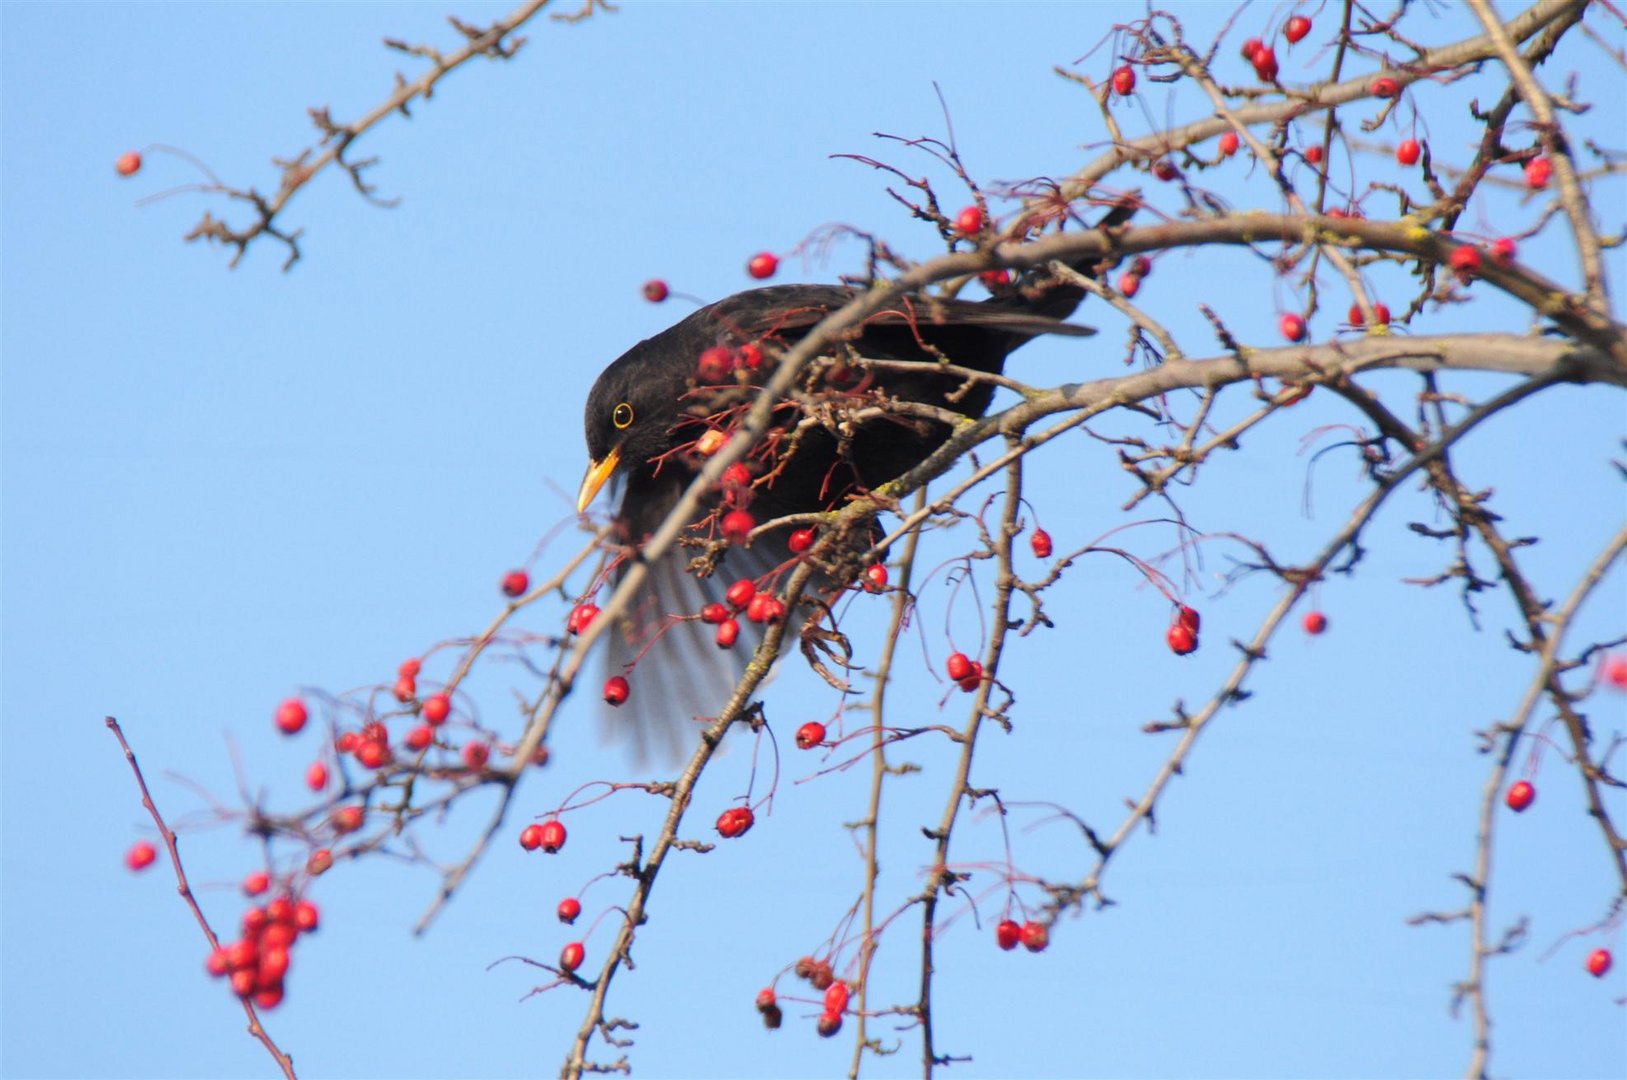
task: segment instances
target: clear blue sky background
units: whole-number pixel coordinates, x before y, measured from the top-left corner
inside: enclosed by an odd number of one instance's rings
[[[402,60],[377,45],[383,35],[451,44],[444,14],[489,21],[503,5],[6,5],[0,49],[4,406],[3,950],[0,1063],[6,1076],[258,1076],[274,1071],[226,990],[203,976],[204,945],[165,868],[132,878],[120,854],[150,829],[103,715],[120,716],[172,821],[207,810],[177,775],[235,804],[233,754],[254,797],[290,806],[318,738],[278,739],[268,717],[288,692],[387,681],[400,659],[484,625],[500,607],[495,583],[563,519],[582,470],[580,404],[600,367],[686,310],[642,303],[637,286],[654,274],[705,298],[744,287],[743,259],[837,221],[877,230],[918,256],[935,244],[885,197],[883,177],[828,155],[870,152],[925,169],[870,133],[942,134],[938,81],[970,169],[987,180],[1067,174],[1104,134],[1093,104],[1049,70],[1087,54],[1127,5],[643,5],[574,28],[540,23],[514,63],[468,69],[364,145],[391,212],[362,204],[339,175],[321,178],[291,208],[307,257],[291,274],[268,245],[228,272],[223,254],[178,240],[209,202],[185,195],[136,210],[135,199],[195,178],[184,163],[155,155],[134,181],[112,175],[117,153],[155,141],[189,148],[230,181],[276,186],[268,161],[309,142],[308,105],[352,118],[380,100]],[[940,1048],[974,1057],[953,1076],[1442,1076],[1463,1069],[1472,1030],[1447,1014],[1451,985],[1468,971],[1465,928],[1407,928],[1409,914],[1460,907],[1486,768],[1472,733],[1509,714],[1532,670],[1500,640],[1510,603],[1485,596],[1486,629],[1473,633],[1454,593],[1400,584],[1439,571],[1450,555],[1403,526],[1439,518],[1415,495],[1382,516],[1360,575],[1321,588],[1334,628],[1318,641],[1287,633],[1162,804],[1157,837],[1137,837],[1105,882],[1118,907],[1061,923],[1045,955],[1002,954],[964,917],[941,939]],[[585,1002],[563,990],[520,1003],[536,973],[492,960],[516,953],[551,959],[566,938],[552,905],[625,854],[615,836],[656,827],[655,801],[627,795],[571,818],[572,843],[551,861],[503,843],[429,936],[408,933],[435,880],[405,865],[345,866],[317,886],[326,926],[297,949],[288,998],[269,1026],[310,1076],[530,1075],[555,1071]],[[774,813],[742,842],[670,865],[612,1011],[638,1021],[638,1076],[825,1076],[846,1071],[848,1039],[816,1040],[805,1008],[764,1033],[750,1000],[779,967],[820,944],[859,892],[859,864],[840,825],[863,814],[858,771],[795,786],[816,765],[788,757]],[[1086,560],[1050,607],[1058,625],[1009,657],[1019,728],[982,748],[974,780],[1015,800],[1056,800],[1107,829],[1152,775],[1167,745],[1136,730],[1176,700],[1203,701],[1276,593],[1260,578],[1217,597],[1228,551],[1214,547],[1195,582],[1205,647],[1183,662],[1162,647],[1168,607],[1114,559]],[[1493,926],[1530,916],[1531,941],[1489,973],[1497,1074],[1606,1077],[1627,1074],[1622,970],[1601,984],[1580,971],[1595,938],[1548,947],[1603,916],[1616,885],[1574,780],[1551,751],[1530,814],[1500,818]],[[1488,428],[1457,457],[1467,483],[1493,487],[1509,535],[1542,535],[1521,557],[1544,595],[1560,597],[1622,519],[1620,393],[1555,390]],[[1349,455],[1322,459],[1306,517],[1304,435],[1352,416],[1319,394],[1216,463],[1183,504],[1199,528],[1267,537],[1285,560],[1308,558],[1362,492]],[[1289,290],[1245,258],[1177,255],[1162,260],[1141,297],[1200,353],[1210,347],[1193,302],[1209,300],[1246,340],[1269,343]],[[1135,518],[1117,510],[1131,490],[1108,448],[1078,436],[1035,464],[1032,496],[1062,550]],[[902,756],[930,770],[890,786],[883,883],[890,905],[912,893],[943,798],[945,755],[921,746]],[[521,794],[521,815],[545,812],[582,781],[645,774],[600,743],[584,701],[559,729],[555,763]],[[232,927],[258,850],[230,828],[187,835],[184,852],[211,918]],[[1123,327],[1097,308],[1102,338],[1025,349],[1013,369],[1035,383],[1115,372]],[[1567,54],[1596,108],[1578,128],[1618,147],[1624,126],[1620,74],[1590,45]],[[1090,853],[1057,824],[1014,833],[1025,870],[1079,875]],[[771,691],[769,714],[782,736],[831,709],[830,695],[790,672]],[[913,912],[884,938],[874,993],[901,1002],[913,992]],[[751,757],[743,743],[701,785],[692,833],[744,789]],[[1439,153],[1465,153],[1464,103],[1488,78],[1423,107]],[[1206,113],[1194,88],[1122,112],[1130,132]],[[487,720],[517,731],[507,686],[531,687],[519,669],[499,666],[478,688]],[[1588,608],[1578,635],[1619,633],[1627,590],[1619,572]],[[1265,183],[1239,163],[1208,180],[1234,203],[1277,209]],[[934,722],[941,689],[911,660],[899,721]],[[1524,326],[1507,306],[1479,304],[1428,322],[1441,330]],[[1509,194],[1464,220],[1490,234],[1525,226],[1536,211]],[[979,818],[956,841],[968,863],[999,858],[999,829]],[[425,834],[437,855],[455,857],[483,810]],[[784,275],[825,280],[859,265],[851,245]],[[1523,254],[1563,281],[1576,275],[1562,244],[1534,241]],[[870,1063],[874,1075],[915,1075],[918,1043],[905,1032],[899,1057]],[[945,592],[927,594],[924,639],[942,657]],[[1624,727],[1621,696],[1592,702],[1601,738]],[[1417,33],[1442,42],[1470,32],[1456,9]],[[1179,7],[1205,41],[1228,7]],[[1328,337],[1348,303],[1337,284],[1312,333]],[[1140,529],[1132,543],[1149,556],[1173,542],[1166,529]],[[1393,161],[1366,158],[1364,178],[1403,180]],[[626,895],[603,882],[588,895],[590,915]],[[976,644],[977,619],[960,607],[955,641]],[[1415,380],[1376,382],[1404,410]],[[1264,30],[1272,10],[1256,7],[1239,31]],[[1619,228],[1619,188],[1600,202]],[[1308,46],[1283,71],[1304,75]]]

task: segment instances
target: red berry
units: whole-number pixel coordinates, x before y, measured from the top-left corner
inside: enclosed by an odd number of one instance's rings
[[[556,914],[560,922],[568,925],[574,923],[581,913],[581,902],[574,897],[567,897],[559,902],[556,910]]]
[[[749,511],[736,509],[724,514],[721,523],[721,531],[728,541],[735,544],[744,544],[751,530],[757,525],[755,519]]]
[[[816,1031],[821,1037],[828,1038],[832,1037],[840,1031],[843,1020],[841,1013],[826,1011],[821,1014],[816,1024]]]
[[[572,973],[580,967],[585,958],[585,946],[579,942],[570,942],[561,951],[559,963],[562,970],[567,973]]]
[[[1049,940],[1049,931],[1046,925],[1037,921],[1029,920],[1023,924],[1020,933],[1021,944],[1029,951],[1036,953],[1042,951],[1047,947]]]
[[[1010,284],[1011,276],[1009,269],[1002,268],[983,272],[979,275],[979,280],[992,291]]]
[[[985,219],[982,209],[974,204],[964,208],[959,212],[954,222],[955,230],[963,236],[975,236],[983,230]]]
[[[404,745],[414,753],[421,752],[433,744],[434,738],[434,729],[427,724],[416,726],[409,732],[404,741]]]
[[[262,952],[271,948],[287,948],[293,943],[298,931],[292,923],[292,916],[290,912],[288,922],[274,922],[265,928],[258,940],[258,945]]]
[[[1288,20],[1284,29],[1284,36],[1291,43],[1296,43],[1303,39],[1310,31],[1312,27],[1311,19],[1302,15],[1295,15]]]
[[[1173,162],[1166,158],[1161,158],[1153,163],[1152,170],[1153,175],[1159,180],[1165,182],[1173,181],[1180,176],[1180,172]]]
[[[1604,681],[1615,689],[1627,692],[1627,655],[1618,655],[1605,658],[1602,668],[1602,674]]]
[[[1258,78],[1267,82],[1275,82],[1279,73],[1279,67],[1273,48],[1263,45],[1255,51],[1250,59]]]
[[[294,906],[294,926],[300,932],[305,933],[314,932],[319,928],[320,920],[319,910],[315,904],[306,900],[300,900]]]
[[[1240,54],[1246,62],[1253,63],[1253,58],[1258,50],[1264,47],[1262,39],[1256,37],[1252,37],[1245,40],[1241,47]]]
[[[1321,164],[1324,158],[1324,151],[1320,145],[1314,145],[1307,148],[1304,154],[1305,160],[1313,166]]]
[[[1547,157],[1539,156],[1528,160],[1524,168],[1524,173],[1528,187],[1539,190],[1546,188],[1551,177],[1552,169],[1552,163]]]
[[[737,838],[749,830],[754,823],[754,815],[749,807],[740,806],[730,808],[724,811],[717,820],[716,829],[722,837],[730,839]]]
[[[135,843],[127,851],[125,857],[125,864],[131,871],[140,871],[151,865],[156,861],[157,853],[155,846],[150,842],[143,840]]]
[[[397,701],[404,703],[412,701],[416,695],[415,679],[402,677],[398,679],[392,688],[392,692]]]
[[[795,743],[799,749],[807,750],[821,745],[826,737],[826,727],[818,721],[809,721],[802,725],[795,734]]]
[[[1229,157],[1236,153],[1240,146],[1240,140],[1236,131],[1228,130],[1219,137],[1218,148],[1223,157]]]
[[[703,621],[709,624],[720,624],[730,617],[729,609],[723,604],[714,602],[706,605],[702,608],[700,616]]]
[[[1505,237],[1494,241],[1489,250],[1492,261],[1503,267],[1511,265],[1515,258],[1517,249],[1515,241]]]
[[[1328,620],[1324,612],[1314,610],[1306,613],[1302,621],[1302,626],[1306,633],[1314,636],[1324,633],[1328,626]]]
[[[1373,306],[1375,326],[1388,326],[1391,320],[1391,313],[1387,306],[1381,302],[1375,302]]]
[[[448,695],[443,692],[431,696],[424,701],[421,708],[421,715],[423,720],[433,728],[445,722],[450,713],[450,700]]]
[[[660,279],[651,279],[642,285],[642,293],[644,298],[651,303],[660,303],[669,297],[669,290],[666,282]]]
[[[567,624],[568,633],[574,635],[584,632],[599,613],[600,609],[596,605],[589,602],[585,602],[573,608],[568,617]]]
[[[1121,275],[1118,280],[1117,285],[1119,292],[1127,298],[1132,298],[1138,293],[1142,279],[1138,275],[1128,272]]]
[[[1419,161],[1421,153],[1421,147],[1416,139],[1409,138],[1402,141],[1397,147],[1396,154],[1397,161],[1403,165],[1410,166],[1415,164]]]
[[[228,961],[228,950],[224,947],[216,947],[206,960],[206,971],[213,977],[224,977],[230,969]]]
[[[959,688],[964,692],[971,693],[976,691],[982,683],[984,671],[980,661],[971,661],[970,670],[965,677],[957,681]]]
[[[462,753],[463,760],[469,769],[476,770],[484,768],[489,758],[489,747],[483,742],[476,741],[466,744]]]
[[[398,676],[404,678],[411,679],[415,679],[421,670],[421,660],[417,658],[410,658],[401,663],[398,668]]]
[[[245,939],[256,941],[271,921],[267,913],[263,908],[249,908],[242,917],[242,927]]]
[[[355,749],[359,738],[356,732],[346,731],[338,735],[335,740],[335,750],[341,754],[352,753]]]
[[[1149,276],[1152,268],[1151,260],[1146,255],[1137,255],[1132,260],[1130,266],[1130,272],[1142,278]]]
[[[613,676],[606,680],[603,689],[604,700],[613,707],[618,707],[627,701],[630,693],[629,681],[623,676]]]
[[[1201,615],[1195,608],[1183,605],[1178,608],[1176,620],[1177,624],[1186,627],[1194,636],[1200,632],[1201,624]]]
[[[266,892],[270,884],[269,875],[263,871],[255,871],[247,875],[242,882],[242,890],[246,896],[257,896]]]
[[[765,988],[760,991],[755,1000],[755,1006],[760,1011],[766,1011],[777,1006],[777,996],[773,988]]]
[[[316,761],[309,766],[305,774],[305,784],[311,791],[322,791],[327,785],[329,776],[326,764],[321,761]]]
[[[776,623],[783,619],[786,612],[785,604],[770,593],[759,593],[748,606],[747,616],[751,621],[765,623]]]
[[[361,828],[364,822],[365,811],[361,806],[349,805],[337,809],[332,816],[331,821],[336,832],[343,834],[354,832]]]
[[[756,343],[748,343],[739,347],[737,353],[739,365],[756,372],[761,366],[764,358],[763,349]]]
[[[850,990],[846,982],[838,980],[827,989],[824,996],[824,1006],[826,1012],[841,1013],[845,1011],[850,997]]]
[[[999,948],[1005,951],[1013,950],[1020,941],[1021,927],[1014,920],[1006,919],[998,923],[995,929],[996,942]]]
[[[261,987],[254,992],[254,1000],[256,1007],[262,1010],[270,1010],[279,1006],[284,999],[285,991],[282,983],[278,982],[274,984]]]
[[[542,825],[534,823],[524,827],[519,837],[519,844],[525,851],[535,851],[542,845]]]
[[[286,734],[294,734],[303,729],[308,719],[308,711],[303,702],[296,698],[290,698],[281,703],[275,713],[274,722],[279,729]]]
[[[732,648],[738,639],[739,633],[739,625],[736,619],[730,617],[719,624],[715,639],[718,647],[726,649]]]
[[[257,971],[253,968],[245,968],[233,972],[230,977],[230,984],[234,993],[241,997],[247,998],[254,993],[257,985]]]
[[[268,986],[280,984],[288,969],[289,963],[289,954],[287,948],[279,946],[261,949],[258,966],[258,977],[261,985]]]
[[[392,759],[392,754],[387,744],[374,739],[364,739],[358,743],[355,755],[358,762],[366,768],[373,769],[382,768],[390,763]]]
[[[312,876],[319,876],[331,868],[333,864],[333,857],[330,849],[322,848],[312,853],[308,858],[306,866],[307,873]]]
[[[716,346],[702,351],[698,359],[696,373],[699,380],[706,383],[718,383],[727,379],[733,367],[733,356],[729,349],[721,346]]]
[[[793,531],[788,538],[788,548],[794,554],[802,554],[810,550],[816,537],[815,528],[809,527]]]
[[[1177,655],[1188,655],[1197,649],[1197,635],[1188,627],[1178,622],[1169,628],[1166,634],[1166,641],[1170,649]]]
[[[142,162],[141,154],[134,151],[128,151],[118,157],[115,164],[116,171],[120,176],[127,177],[135,174],[141,168]]]
[[[1466,244],[1455,248],[1449,257],[1451,266],[1459,281],[1466,284],[1482,270],[1482,255],[1477,247]]]
[[[736,462],[725,469],[720,479],[721,487],[732,496],[737,496],[750,486],[752,479],[751,469],[743,463]]]
[[[1586,959],[1586,970],[1596,978],[1602,978],[1612,968],[1613,958],[1611,952],[1604,948],[1597,948]]]
[[[737,610],[744,610],[758,591],[755,584],[751,579],[741,579],[734,582],[725,593],[725,598],[729,604]]]
[[[1279,331],[1285,339],[1291,342],[1298,342],[1304,339],[1308,330],[1304,319],[1296,313],[1286,313],[1279,318]]]
[[[1030,544],[1035,556],[1042,559],[1051,557],[1053,550],[1053,543],[1050,534],[1041,528],[1035,530],[1031,537]]]
[[[963,653],[957,651],[950,654],[946,662],[946,672],[952,681],[960,682],[968,677],[973,671],[973,661]]]
[[[762,280],[772,277],[776,273],[779,261],[777,256],[768,252],[762,252],[752,257],[747,264],[747,272],[753,279]]]
[[[1505,801],[1508,807],[1516,813],[1523,812],[1531,806],[1536,796],[1536,790],[1530,782],[1525,780],[1520,780],[1511,785],[1506,794]]]
[[[1369,85],[1369,90],[1374,96],[1387,99],[1397,97],[1401,91],[1401,87],[1397,80],[1387,76],[1381,76],[1373,80]]]
[[[865,586],[870,592],[879,592],[886,588],[890,576],[885,565],[879,562],[871,565],[864,570]]]
[[[529,588],[529,575],[523,570],[513,570],[505,575],[501,583],[501,589],[504,594],[512,598],[522,596]]]
[[[1133,70],[1130,66],[1126,65],[1118,68],[1112,73],[1111,82],[1114,92],[1121,96],[1129,96],[1134,90],[1137,79]]]

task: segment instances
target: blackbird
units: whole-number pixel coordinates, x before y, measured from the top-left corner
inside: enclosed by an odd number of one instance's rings
[[[938,370],[889,368],[887,361],[945,364],[998,375],[1009,353],[1041,334],[1090,335],[1092,329],[1062,322],[1083,300],[1084,288],[1036,270],[980,302],[909,295],[866,320],[822,360],[810,365],[775,414],[774,425],[684,532],[684,540],[652,563],[644,591],[610,634],[607,671],[628,678],[631,695],[606,715],[611,727],[628,729],[639,744],[654,733],[672,740],[680,729],[672,722],[712,716],[725,704],[761,629],[737,612],[743,638],[732,648],[719,648],[717,627],[697,617],[708,604],[725,603],[726,589],[738,579],[770,580],[777,568],[795,565],[787,544],[793,525],[759,534],[748,545],[717,543],[727,510],[745,509],[757,525],[788,515],[829,511],[918,465],[949,436],[951,425],[935,419],[884,414],[888,401],[927,403],[975,419],[988,408],[995,386]],[[615,543],[629,554],[657,528],[770,373],[777,355],[859,292],[837,285],[802,284],[751,289],[710,304],[624,353],[601,373],[586,400],[585,433],[590,465],[579,492],[579,510],[585,510],[604,486],[621,493],[611,532]],[[858,423],[847,422],[844,411],[880,404],[884,415]],[[1134,210],[1117,206],[1099,226],[1120,225]],[[827,590],[847,584],[826,575],[819,582]]]

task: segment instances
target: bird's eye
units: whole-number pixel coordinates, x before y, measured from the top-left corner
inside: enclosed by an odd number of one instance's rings
[[[625,401],[616,405],[612,413],[612,424],[619,430],[623,430],[629,427],[634,421],[634,411],[631,405]]]

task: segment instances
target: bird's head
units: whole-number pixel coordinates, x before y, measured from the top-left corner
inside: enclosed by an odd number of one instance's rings
[[[585,437],[590,463],[579,492],[578,509],[583,512],[607,483],[652,475],[658,467],[652,463],[678,445],[674,432],[681,418],[682,402],[691,365],[686,354],[667,354],[648,340],[611,364],[599,377],[588,396],[584,418]]]

